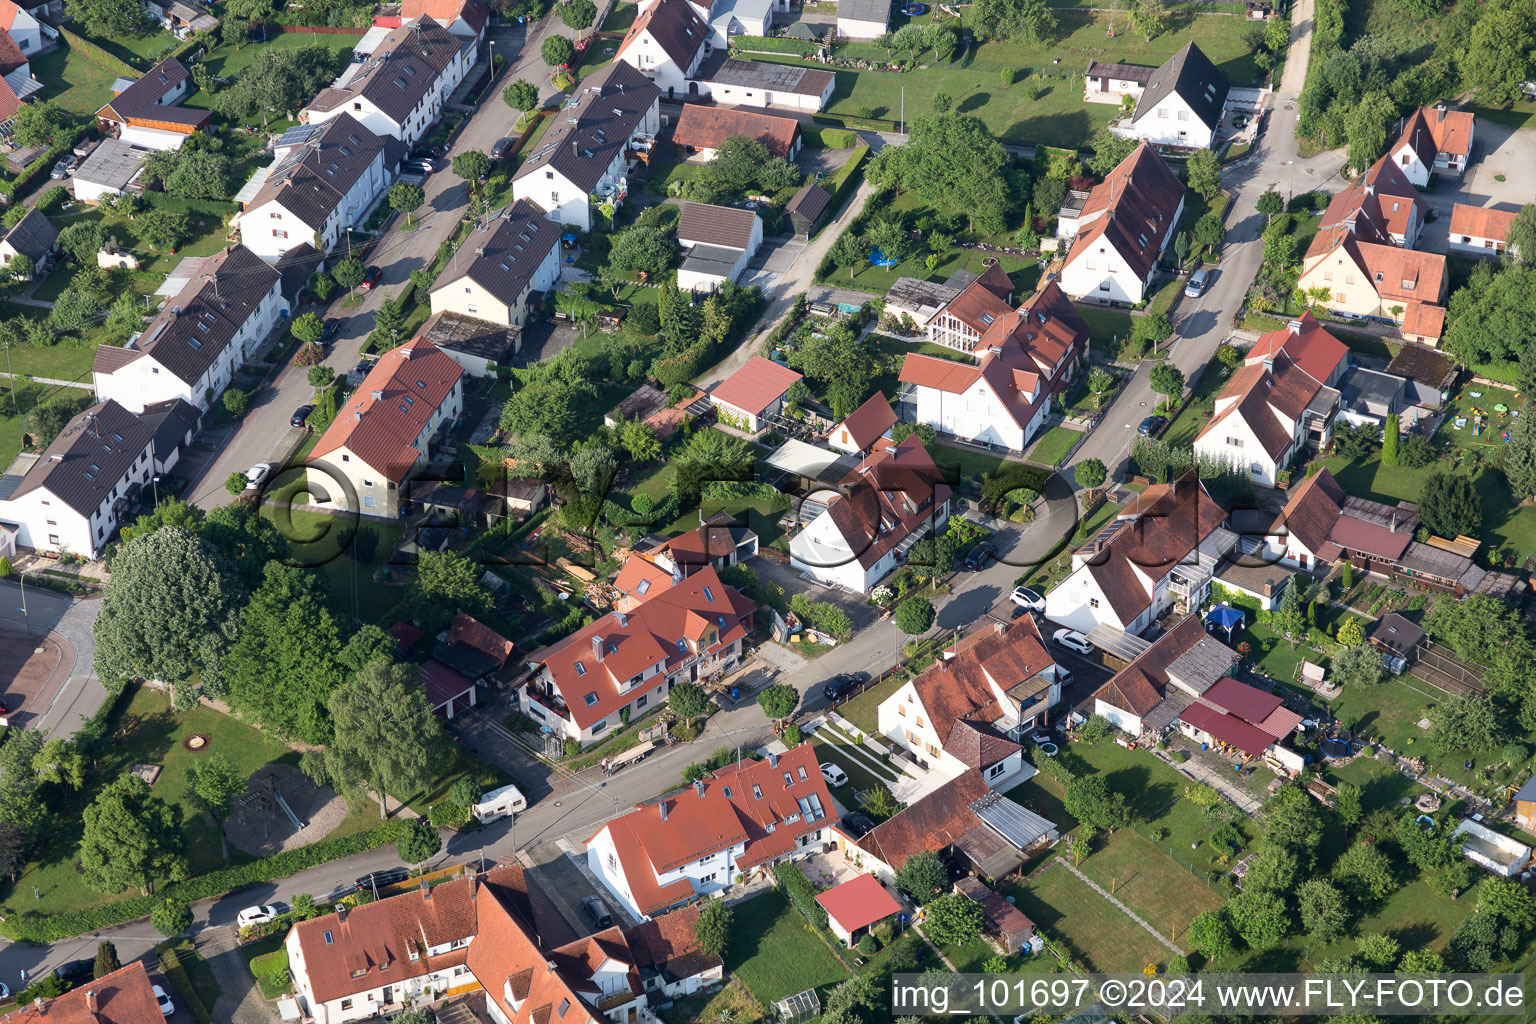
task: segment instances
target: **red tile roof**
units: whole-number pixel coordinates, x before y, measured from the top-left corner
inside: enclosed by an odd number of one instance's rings
[[[1283,705],[1283,700],[1279,697],[1238,681],[1230,677],[1222,677],[1202,694],[1202,699],[1220,710],[1255,724],[1262,722],[1275,710]]]
[[[1011,297],[1013,292],[1013,283],[1000,263],[993,263],[977,278],[965,286],[962,290],[945,308],[944,312],[955,317],[979,333],[985,333],[995,320],[1002,317],[1012,309]]]
[[[758,415],[783,396],[793,383],[804,378],[799,373],[759,355],[755,356],[713,390],[710,397],[751,415]]]
[[[1422,338],[1437,342],[1443,335],[1447,311],[1445,307],[1421,302],[1408,302],[1405,307],[1402,329],[1404,335],[1413,338]]]
[[[1324,328],[1308,310],[1287,326],[1265,334],[1249,349],[1245,362],[1251,364],[1283,353],[1315,380],[1327,384],[1334,373],[1348,360],[1348,347]]]
[[[1395,531],[1389,526],[1366,520],[1349,514],[1349,506],[1346,502],[1345,513],[1331,527],[1329,537],[1331,542],[1346,551],[1360,553],[1393,561],[1401,556],[1413,539],[1414,527],[1418,521],[1416,516],[1410,519],[1406,512]]]
[[[1412,302],[1439,303],[1444,295],[1446,257],[1442,254],[1401,249],[1391,245],[1357,242],[1355,246],[1360,258],[1360,264],[1371,278],[1373,286],[1384,302],[1396,301],[1405,304]]]
[[[580,977],[571,958],[551,956],[552,951],[542,932],[532,932],[518,916],[511,898],[493,885],[479,896],[478,928],[474,940],[466,950],[457,951],[466,959],[471,973],[510,1024],[581,1024],[607,1021],[584,1000],[578,989],[590,989],[590,975]],[[517,1001],[508,998],[509,988]]]
[[[728,556],[737,549],[738,540],[745,541],[750,529],[736,525],[736,517],[726,511],[713,516],[703,524],[667,540],[649,554],[665,553],[671,558],[681,575],[686,577],[717,558]]]
[[[952,489],[942,481],[944,477],[915,433],[901,443],[887,447],[863,461],[863,466],[843,480],[844,492],[829,503],[826,512],[863,568],[868,569],[914,532],[931,527],[939,505],[948,500]]]
[[[1328,542],[1329,532],[1341,515],[1345,494],[1326,468],[1310,476],[1294,491],[1269,531],[1273,536],[1283,532],[1294,537],[1316,557]]]
[[[463,644],[474,649],[494,661],[498,670],[517,651],[516,644],[461,610],[455,618],[450,628],[448,638],[449,644]]]
[[[908,352],[904,358],[899,378],[902,382],[914,384],[956,394],[964,393],[980,376],[980,370],[976,365],[943,358]]]
[[[918,853],[941,851],[982,824],[970,805],[990,792],[979,771],[970,769],[909,806],[865,835],[856,845],[889,866],[894,871],[898,871],[907,858]]]
[[[1251,756],[1259,756],[1274,742],[1273,738],[1255,726],[1233,715],[1222,713],[1206,705],[1196,702],[1181,712],[1179,717],[1188,724],[1206,732],[1215,738],[1236,747]]]
[[[704,567],[682,582],[653,596],[628,613],[614,612],[529,657],[549,673],[575,724],[584,729],[664,684],[667,674],[685,659],[721,650],[748,634],[755,606],[732,587],[723,584],[712,567]],[[618,685],[663,662],[667,668],[621,694]],[[599,638],[604,651],[600,659],[595,652]],[[689,641],[686,652],[677,647],[680,640]]]
[[[30,63],[28,59],[7,30],[0,28],[0,76]]]
[[[165,1024],[166,1019],[160,1010],[143,963],[137,960],[99,979],[85,981],[63,995],[50,999],[41,999],[7,1012],[4,1018],[7,1024]]]
[[[640,966],[652,966],[677,979],[687,978],[712,969],[723,968],[723,962],[719,956],[701,951],[695,929],[701,906],[694,904],[650,919],[633,928],[625,930],[624,935]]]
[[[1018,751],[1018,745],[1000,736],[991,727],[1001,718],[1012,717],[1013,709],[998,700],[992,684],[1004,692],[1055,665],[1031,616],[1023,616],[1004,627],[1001,623],[984,625],[945,651],[953,656],[941,659],[921,672],[913,681],[919,701],[946,749],[971,767],[987,767]]]
[[[852,933],[881,921],[901,911],[902,907],[872,874],[865,873],[818,894],[816,900],[846,933]]]
[[[453,392],[464,372],[461,366],[445,353],[427,341],[418,338],[389,352],[380,358],[322,436],[308,458],[312,462],[344,449],[389,480],[400,483],[424,454],[424,446],[412,447],[432,416]]]
[[[1473,206],[1458,203],[1453,205],[1449,228],[1449,232],[1452,237],[1460,235],[1504,241],[1510,224],[1518,216],[1516,212]]]
[[[1475,125],[1475,116],[1470,112],[1438,109],[1433,107],[1424,107],[1416,110],[1408,118],[1403,132],[1392,149],[1397,150],[1405,141],[1412,146],[1426,166],[1432,166],[1433,159],[1439,153],[1461,156],[1469,153]]]
[[[632,554],[623,564],[614,581],[615,588],[636,605],[641,604],[672,586],[672,575],[643,556]]]
[[[401,8],[402,21],[412,21],[423,16],[429,16],[444,27],[450,27],[460,16],[477,33],[488,21],[489,10],[481,0],[403,0]]]
[[[1271,459],[1281,461],[1295,439],[1290,425],[1299,420],[1311,401],[1323,388],[1323,384],[1296,364],[1283,352],[1266,366],[1262,363],[1251,363],[1238,370],[1218,394],[1215,406],[1216,414],[1199,433],[1198,438],[1219,434],[1230,419],[1239,418],[1247,425]]]
[[[1143,142],[1091,190],[1080,216],[1080,229],[1064,262],[1070,264],[1102,241],[1112,246],[1139,279],[1145,279],[1155,263],[1163,240],[1167,236],[1184,195],[1184,186],[1151,146]]]
[[[743,136],[763,144],[773,156],[788,157],[799,134],[799,123],[793,119],[736,108],[706,106],[689,102],[678,117],[674,130],[673,144],[704,150],[716,150],[730,136]],[[686,0],[675,0],[686,5]]]
[[[455,698],[474,690],[475,682],[436,659],[431,659],[420,667],[418,678],[430,706],[435,709],[441,708],[451,703]]]
[[[8,30],[14,27],[16,16],[23,12],[22,8],[10,0],[0,0],[0,28]]]
[[[879,438],[897,422],[897,416],[885,394],[878,391],[831,431],[835,436],[841,430],[847,431],[847,443],[862,451],[870,449]]]

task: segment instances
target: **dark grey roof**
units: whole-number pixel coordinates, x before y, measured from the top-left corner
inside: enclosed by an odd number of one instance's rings
[[[1217,69],[1194,43],[1189,42],[1153,73],[1138,101],[1132,118],[1133,122],[1155,107],[1168,96],[1176,93],[1208,128],[1214,129],[1218,124],[1230,86],[1225,75]]]
[[[164,96],[190,77],[188,68],[172,56],[162,61],[109,101],[98,113],[109,110],[117,115],[117,119],[146,118],[174,123],[196,125],[206,122],[211,116],[209,111],[183,108],[178,105],[169,105],[159,102]]]
[[[1342,381],[1341,400],[1344,407],[1357,414],[1371,416],[1383,416],[1401,411],[1406,382],[1402,377],[1361,367],[1354,367]]]
[[[5,235],[5,241],[17,251],[26,255],[36,261],[40,260],[53,250],[58,233],[47,217],[34,207]]]
[[[1152,67],[1128,64],[1090,61],[1085,72],[1085,78],[1107,78],[1115,80],[1140,82],[1144,85],[1156,70]]]
[[[98,508],[151,441],[154,428],[111,399],[86,410],[71,420],[28,472],[12,495],[13,499],[43,488],[75,511],[87,517]]]
[[[719,49],[701,65],[696,77],[700,80],[718,84],[814,96],[820,96],[829,84],[835,82],[835,75],[831,72],[789,65],[729,58],[727,49]]]
[[[133,344],[187,383],[194,385],[258,308],[264,298],[280,280],[278,272],[241,244],[208,258],[178,295],[167,302]]]
[[[418,331],[417,336],[444,350],[464,353],[499,363],[506,363],[509,352],[514,350],[521,331],[516,327],[498,324],[450,311],[441,311],[430,315]]]
[[[76,171],[74,179],[119,189],[125,188],[143,167],[150,152],[114,138],[107,138],[102,141]]]
[[[802,187],[792,198],[786,207],[789,213],[802,217],[814,224],[819,217],[825,212],[831,200],[831,194],[817,183],[810,183]]]
[[[590,77],[581,84],[580,90],[555,117],[553,126],[517,172],[516,179],[521,179],[547,167],[558,172],[578,188],[590,191],[596,186],[616,155],[621,152],[660,95],[659,88],[631,65],[616,60],[610,67]]]
[[[425,95],[433,90],[439,77],[455,58],[464,43],[431,17],[424,15],[411,25],[398,28],[389,33],[357,74],[344,87],[323,89],[310,104],[311,109],[328,111],[359,96],[367,99],[394,122],[402,124]]]
[[[681,269],[702,274],[709,274],[722,277],[729,277],[741,255],[741,250],[723,248],[706,244],[699,244],[689,250],[682,264]]]
[[[684,72],[689,69],[695,56],[705,44],[709,36],[709,28],[698,15],[688,0],[660,0],[639,16],[625,37],[625,45],[636,39],[642,31],[648,31],[668,57]],[[627,44],[621,50],[629,49]]]
[[[363,176],[385,148],[384,141],[348,114],[344,113],[325,122],[305,141],[279,160],[270,172],[264,185],[247,207],[251,209],[269,202],[277,202],[310,227],[318,229],[340,204],[349,190]]]
[[[503,303],[514,303],[552,249],[557,245],[560,232],[559,227],[549,222],[530,201],[518,200],[490,218],[471,232],[439,277],[433,291],[439,291],[466,277],[474,281]]]
[[[677,236],[680,242],[702,244],[744,251],[750,247],[757,216],[755,211],[684,201],[677,227]]]
[[[891,0],[839,0],[836,13],[839,21],[851,20],[869,22],[877,22],[888,25],[891,8]]]
[[[274,265],[280,276],[280,288],[283,298],[291,307],[297,304],[300,294],[319,264],[319,251],[308,242],[302,242],[283,254]]]
[[[1368,635],[1370,640],[1375,644],[1389,649],[1400,656],[1412,660],[1417,647],[1426,637],[1425,631],[1419,626],[1398,613],[1388,613],[1380,618],[1373,626]]]
[[[196,431],[201,418],[199,410],[182,399],[177,398],[146,406],[140,418],[152,431],[153,456],[159,462],[163,462],[179,448],[188,442],[190,435]]]

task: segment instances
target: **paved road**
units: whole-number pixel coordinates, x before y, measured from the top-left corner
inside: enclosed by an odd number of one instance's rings
[[[17,581],[0,581],[0,630],[48,635],[62,648],[61,669],[67,673],[61,684],[47,696],[48,702],[30,726],[63,736],[73,735],[100,707],[108,695],[94,674],[94,644],[91,629],[101,604],[97,599],[76,600],[66,595],[36,587],[23,588]]]

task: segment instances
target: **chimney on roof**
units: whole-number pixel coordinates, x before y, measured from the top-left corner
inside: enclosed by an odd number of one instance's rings
[[[413,349],[408,346],[402,346],[399,350],[403,361],[409,361],[411,357]]]
[[[997,621],[994,625],[995,634],[1002,635],[1006,630],[1005,624]]]
[[[700,799],[704,798],[706,790],[704,781],[701,779],[696,779],[693,784],[695,792]]]
[[[51,1003],[51,999],[40,996],[35,998],[32,1004],[35,1011],[40,1014],[44,1014]]]
[[[420,884],[420,890],[422,894],[424,902],[430,902],[432,898],[432,894],[431,887],[426,879],[423,879]]]
[[[628,618],[627,613],[622,611],[615,611],[614,616],[616,624],[621,628],[626,627]]]
[[[660,820],[664,822],[668,820],[669,804],[667,800],[664,799],[658,803]]]
[[[601,663],[604,658],[604,643],[601,635],[594,635],[592,638],[592,646],[594,657]]]
[[[360,422],[361,418],[361,410],[355,410],[353,416],[355,422]]]
[[[1447,112],[1447,106],[1443,103],[1437,105],[1436,110],[1437,116],[1436,118],[1437,122],[1443,122]]]
[[[1389,532],[1394,533],[1396,532],[1397,522],[1395,510],[1390,517],[1389,528]]]
[[[382,390],[376,389],[371,392],[372,399],[375,401],[383,401],[383,394]]]
[[[1292,319],[1287,322],[1288,331],[1293,335],[1298,335],[1302,325],[1300,319]]]
[[[97,1013],[99,1008],[99,1003],[96,991],[92,989],[86,991],[85,998],[86,1009],[91,1013]]]
[[[768,756],[768,761],[771,768],[777,768],[778,760],[778,753],[770,752]]]
[[[472,871],[468,876],[468,894],[471,901],[475,900],[477,896],[477,892],[478,880],[476,875]]]

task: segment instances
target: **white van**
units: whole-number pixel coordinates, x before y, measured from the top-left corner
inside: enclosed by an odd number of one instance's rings
[[[484,793],[476,804],[470,809],[480,823],[486,823],[506,816],[513,815],[527,808],[526,798],[515,785],[509,785]]]

